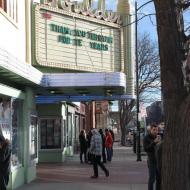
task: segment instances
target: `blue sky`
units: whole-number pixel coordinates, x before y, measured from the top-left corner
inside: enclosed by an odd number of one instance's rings
[[[156,24],[155,17],[156,16],[151,16],[151,20],[150,17],[146,17],[141,20],[138,25],[138,30],[140,33],[144,33],[145,32],[150,33],[150,35],[153,40],[157,40]],[[155,12],[153,3],[150,3],[148,4],[138,11],[139,15],[138,13],[139,19],[142,15],[143,14],[150,14]],[[117,7],[118,0],[106,0],[106,8],[107,10],[111,10],[116,11]],[[138,8],[149,0],[137,0]],[[94,0],[93,3],[94,1],[93,7],[97,7],[98,0]],[[128,0],[134,4],[135,0]],[[84,0],[79,0],[77,1],[81,2]]]
[[[153,40],[157,40],[157,34],[156,21],[155,16],[151,16],[151,17],[148,16],[144,18],[140,21],[139,22],[138,27],[138,31],[141,33],[145,32],[150,33],[150,35]],[[141,8],[138,12],[138,17],[141,17],[142,16],[141,13],[144,14],[153,14],[155,13],[154,4],[152,3],[150,3]],[[142,5],[148,1],[146,0],[138,0],[137,2],[139,8]]]

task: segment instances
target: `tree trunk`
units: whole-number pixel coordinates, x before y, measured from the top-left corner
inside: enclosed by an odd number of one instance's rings
[[[121,145],[124,146],[125,146],[126,142],[126,134],[125,123],[126,109],[125,105],[125,101],[121,100],[122,101],[119,101],[120,118],[120,122],[121,136]]]
[[[127,132],[126,128],[127,124],[131,121],[132,117],[132,109],[134,106],[135,101],[133,100],[128,101],[126,100],[120,100],[119,103],[120,116],[120,120],[121,136],[121,145],[124,146],[126,145],[126,132]]]
[[[162,91],[165,115],[165,130],[163,150],[162,167],[162,190],[190,190],[190,97],[187,93],[184,83],[182,69],[182,65],[184,57],[184,36],[182,14],[181,10],[177,6],[174,0],[154,0],[156,10],[157,22],[157,28],[158,34],[160,55],[161,73]]]
[[[124,146],[126,145],[126,127],[124,126],[125,127],[121,127],[121,145]]]

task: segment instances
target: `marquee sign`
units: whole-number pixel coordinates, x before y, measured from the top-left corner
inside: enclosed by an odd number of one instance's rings
[[[36,5],[35,12],[35,44],[36,56],[37,64],[43,66],[57,68],[61,68],[71,70],[76,70],[98,72],[117,72],[121,71],[121,34],[120,25],[114,23],[110,23],[103,20],[99,20],[95,18],[87,17],[87,16],[52,7],[45,5]]]

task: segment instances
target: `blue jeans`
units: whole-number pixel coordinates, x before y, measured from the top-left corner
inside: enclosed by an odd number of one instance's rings
[[[107,154],[107,160],[110,161],[111,161],[112,157],[112,149],[110,148],[106,148]]]
[[[156,162],[148,160],[147,164],[148,163],[149,178],[148,183],[148,190],[153,190],[154,188],[154,184],[156,180]]]

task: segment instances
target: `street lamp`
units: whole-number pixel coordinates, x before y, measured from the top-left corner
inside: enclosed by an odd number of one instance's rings
[[[139,113],[140,113],[139,110],[139,78],[138,74],[139,70],[138,65],[138,57],[137,42],[138,38],[137,33],[137,22],[138,24],[137,12],[139,9],[137,7],[137,3],[135,0],[135,46],[136,68],[136,110],[137,108],[136,113],[137,132],[136,136],[137,142],[137,161],[142,161],[141,157],[141,153],[140,138],[140,130]]]
[[[153,1],[151,0],[138,7],[137,5],[137,1],[135,1],[135,47],[136,63],[136,107],[137,111],[136,115],[137,125],[137,132],[136,136],[137,142],[137,161],[142,161],[141,156],[141,152],[140,135],[140,125],[139,116],[140,112],[139,107],[139,75],[138,58],[137,41],[138,40],[137,31],[137,26],[138,22],[137,13],[142,7],[150,3],[151,2]]]

